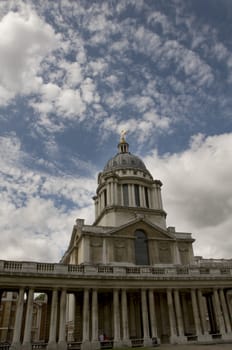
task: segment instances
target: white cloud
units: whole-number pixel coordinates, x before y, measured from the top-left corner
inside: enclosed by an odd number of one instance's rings
[[[29,94],[33,92],[38,92],[42,83],[42,79],[39,75],[40,62],[53,50],[57,47],[58,42],[58,38],[51,26],[47,24],[41,19],[28,7],[24,7],[21,12],[9,12],[0,20],[0,64],[1,68],[0,73],[0,85],[5,93],[5,103],[17,94]]]
[[[24,161],[30,159],[28,155],[22,151],[20,142],[15,135],[9,135],[0,138],[0,190],[0,199],[1,203],[0,212],[1,221],[0,222],[0,245],[5,247],[1,254],[1,259],[15,259],[47,261],[59,261],[69,242],[72,226],[77,215],[84,215],[90,224],[93,220],[94,209],[93,207],[92,198],[96,185],[95,179],[91,178],[81,178],[65,177],[60,175],[52,176],[45,173],[31,170],[24,165]],[[70,206],[64,205],[65,201],[73,201],[76,206],[75,210]],[[50,146],[54,149],[54,143]]]
[[[202,255],[209,257],[231,257],[231,249],[232,241],[230,234],[232,227],[231,210],[232,212],[232,179],[231,175],[232,161],[231,155],[232,139],[232,134],[226,134],[204,138],[201,134],[193,137],[189,149],[179,154],[166,155],[160,158],[155,151],[152,156],[146,157],[145,162],[148,168],[153,174],[155,178],[159,178],[164,184],[163,190],[164,206],[168,213],[167,221],[170,226],[176,226],[177,230],[184,231],[189,231],[193,233],[193,237],[197,239],[195,246],[196,253]]]

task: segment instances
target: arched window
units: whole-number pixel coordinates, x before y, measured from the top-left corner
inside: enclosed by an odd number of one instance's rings
[[[147,238],[145,233],[141,230],[136,230],[135,233],[135,261],[136,265],[149,265],[148,249]]]

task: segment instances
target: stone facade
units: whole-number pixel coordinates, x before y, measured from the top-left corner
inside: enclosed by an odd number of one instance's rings
[[[0,287],[1,297],[0,320],[0,341],[10,343],[11,349],[45,348],[49,350],[73,348],[92,349],[131,346],[152,346],[162,343],[181,343],[214,342],[216,338],[225,341],[232,341],[232,260],[208,260],[194,256],[192,245],[194,240],[189,232],[177,232],[174,227],[166,227],[166,213],[163,207],[161,192],[162,181],[154,179],[140,159],[129,152],[129,146],[123,137],[119,142],[117,155],[108,161],[103,171],[99,175],[95,201],[95,222],[91,225],[85,225],[84,219],[77,219],[73,229],[69,246],[59,264],[29,262],[0,261]]]

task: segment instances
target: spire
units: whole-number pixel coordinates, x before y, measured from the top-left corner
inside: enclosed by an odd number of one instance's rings
[[[121,132],[120,141],[118,145],[118,149],[119,153],[128,153],[129,151],[129,145],[126,141],[125,137],[127,133],[127,131],[126,130],[122,130]]]

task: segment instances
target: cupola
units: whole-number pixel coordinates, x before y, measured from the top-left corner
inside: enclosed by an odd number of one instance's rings
[[[102,172],[98,176],[98,185],[95,198],[93,198],[95,202],[95,220],[94,225],[101,226],[116,226],[121,225],[133,219],[138,215],[146,217],[151,221],[165,229],[166,227],[166,214],[163,209],[161,194],[161,189],[162,183],[158,180],[154,180],[144,163],[139,157],[129,152],[129,146],[125,138],[126,132],[122,131],[118,146],[118,153],[110,159],[106,164]]]

